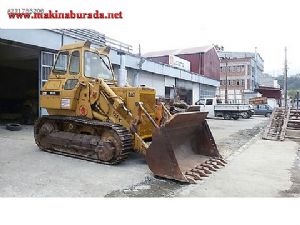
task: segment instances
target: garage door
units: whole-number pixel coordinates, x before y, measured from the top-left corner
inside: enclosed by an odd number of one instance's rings
[[[40,63],[41,61],[40,74],[40,85],[39,89],[41,90],[41,89],[47,80],[55,61],[55,58],[57,54],[50,52],[41,51],[41,58]],[[40,107],[39,115],[47,115],[47,111],[45,109],[41,108]]]

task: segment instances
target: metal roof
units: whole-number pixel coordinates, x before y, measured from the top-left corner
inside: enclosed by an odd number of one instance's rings
[[[54,29],[51,31],[57,32],[57,33],[73,37],[78,39],[85,40],[89,40],[92,44],[99,45],[101,46],[105,44],[105,35],[98,32],[94,30],[88,29]]]
[[[224,51],[217,51],[217,55],[218,53],[219,58],[223,58],[225,57],[233,59],[240,58],[247,58],[252,57],[250,58],[255,58],[255,52],[240,52]],[[259,53],[256,53],[258,57],[261,62],[264,62],[263,58],[261,57]]]
[[[199,53],[203,53],[208,51],[215,47],[212,45],[208,45],[206,46],[198,47],[194,47],[190,48],[180,49],[169,50],[159,51],[146,53],[142,56],[147,57],[155,57],[171,55],[189,54]]]
[[[116,49],[122,50],[127,52],[131,52],[132,50],[132,46],[106,36],[106,35],[99,32],[95,30],[89,29],[52,29],[50,30],[60,34],[69,36],[77,39],[84,40],[82,41],[88,40],[93,44],[99,46],[107,45],[112,47]]]

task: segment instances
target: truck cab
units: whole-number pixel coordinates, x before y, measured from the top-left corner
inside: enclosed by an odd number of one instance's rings
[[[200,111],[203,112],[208,112],[207,118],[211,118],[215,116],[214,107],[214,106],[218,104],[222,104],[222,101],[216,98],[202,98],[195,102],[195,105],[199,105],[200,107]]]
[[[215,97],[213,98],[203,98],[198,100],[195,104],[200,106],[200,111],[203,112],[208,112],[207,118],[220,117],[222,117],[227,120],[229,120],[232,118],[235,120],[239,119],[240,117],[245,118],[250,118],[253,114],[253,110],[249,104],[223,104],[221,100]]]

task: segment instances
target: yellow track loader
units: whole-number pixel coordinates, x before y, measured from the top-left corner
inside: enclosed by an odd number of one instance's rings
[[[87,160],[105,164],[116,164],[126,159],[131,151],[136,151],[144,155],[151,171],[157,176],[175,180],[186,183],[193,183],[225,164],[218,151],[214,139],[206,122],[206,113],[200,112],[183,113],[172,116],[162,103],[157,102],[155,98],[155,90],[144,87],[118,87],[108,55],[109,47],[92,48],[89,41],[63,46],[60,50],[48,79],[40,93],[40,105],[47,110],[49,115],[43,116],[36,121],[34,129],[35,141],[41,150]]]

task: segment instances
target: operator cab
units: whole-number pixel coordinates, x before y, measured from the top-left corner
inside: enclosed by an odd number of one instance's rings
[[[57,78],[60,76],[67,76],[67,75],[76,77],[80,75],[88,78],[97,79],[101,78],[105,80],[110,81],[115,80],[111,63],[108,57],[109,49],[108,47],[97,49],[90,48],[90,42],[86,41],[87,42],[64,46],[61,50],[58,55],[52,71],[52,74]]]

